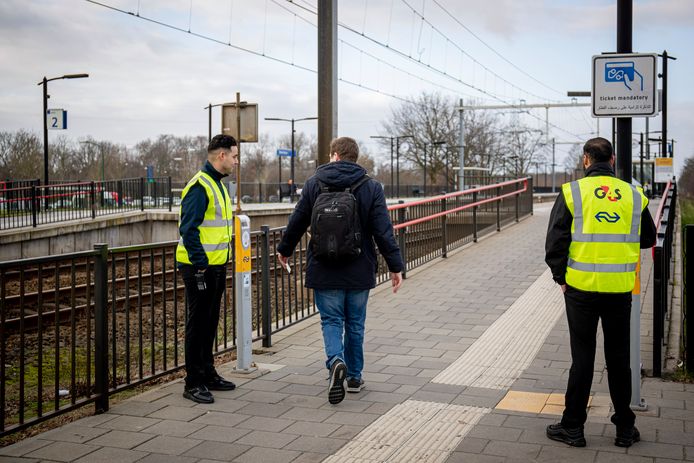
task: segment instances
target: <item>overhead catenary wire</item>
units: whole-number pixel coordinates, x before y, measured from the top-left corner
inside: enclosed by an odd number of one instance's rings
[[[343,23],[338,22],[338,26],[346,30],[378,45],[390,51],[395,54],[413,62],[433,72],[456,82],[464,86],[487,96],[514,109],[525,109],[522,104],[517,104],[506,100],[482,88],[464,81],[448,73],[414,58],[406,53],[393,47],[391,47],[379,40],[369,35],[364,34]],[[316,15],[318,12],[306,6],[300,5],[293,0],[285,0],[290,4]],[[547,124],[556,129],[574,137],[579,138],[577,135],[567,130],[552,123]],[[529,116],[539,120],[544,121],[543,119],[529,112]],[[306,4],[305,0],[300,0]]]
[[[475,33],[448,10],[437,0],[432,0],[441,10],[476,39],[501,59],[526,76],[547,89],[563,96],[563,93],[546,84],[533,76],[508,59],[490,45]]]

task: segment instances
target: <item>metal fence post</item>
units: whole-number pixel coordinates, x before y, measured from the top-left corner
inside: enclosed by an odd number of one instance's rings
[[[141,208],[143,212],[145,208],[144,205],[144,197],[145,181],[144,177],[140,177],[139,193]]]
[[[473,242],[477,242],[478,238],[477,214],[477,212],[478,206],[474,205],[473,208]],[[476,190],[473,194],[472,200],[473,204],[477,202],[477,194]]]
[[[261,243],[262,261],[261,278],[262,304],[261,309],[263,337],[262,342],[263,347],[272,347],[272,317],[270,305],[270,262],[271,258],[269,242],[269,225],[261,225]]]
[[[109,410],[108,369],[108,333],[107,318],[108,299],[107,276],[108,244],[95,244],[94,248],[99,254],[95,256],[94,279],[95,289],[94,293],[95,303],[95,316],[94,314],[95,338],[95,391],[96,395],[95,410],[96,413],[103,413]]]
[[[694,372],[694,311],[689,311],[689,290],[694,287],[694,252],[689,252],[694,249],[694,225],[685,225],[684,242],[684,282],[683,295],[684,319],[687,320],[685,334],[685,347],[686,369],[690,372]],[[693,259],[688,259],[690,253]]]
[[[499,198],[496,202],[497,207],[496,208],[497,228],[497,232],[501,231],[500,230],[500,208],[502,200],[500,199]],[[497,187],[497,197],[501,196],[501,187]]]
[[[90,185],[90,199],[91,205],[92,219],[96,219],[96,199],[95,182],[91,180]]]
[[[38,208],[37,193],[37,189],[36,185],[32,185],[31,190],[31,205],[32,221],[32,225],[33,227],[37,227],[37,217],[38,213],[37,208]]]
[[[173,197],[172,186],[172,180],[171,175],[167,177],[168,198],[168,209],[170,213],[172,210]]]
[[[515,221],[518,222],[519,222],[519,218],[520,198],[520,194],[515,194]]]
[[[661,246],[654,247],[654,275],[653,286],[654,290],[653,297],[654,310],[653,315],[653,376],[657,377],[661,377],[662,359],[663,316],[663,309],[662,305],[663,297],[663,250]]]
[[[402,228],[398,230],[398,237],[400,250],[403,263],[402,277],[406,280],[407,270],[407,263],[406,240],[406,236],[407,228]],[[402,208],[398,210],[398,223],[404,223],[406,220],[406,208]],[[398,204],[402,204],[405,202],[399,199]]]
[[[118,180],[117,183],[117,190],[118,200],[117,205],[118,203],[118,208],[122,208],[123,204],[123,185],[122,180]]]
[[[528,180],[527,191],[529,195],[530,207],[530,215],[534,215],[534,200],[533,195],[534,181],[533,177],[529,177]]]
[[[442,257],[447,259],[447,247],[448,243],[447,230],[447,215],[443,215],[442,218]],[[441,201],[441,212],[446,212],[447,208],[446,198],[444,197]]]

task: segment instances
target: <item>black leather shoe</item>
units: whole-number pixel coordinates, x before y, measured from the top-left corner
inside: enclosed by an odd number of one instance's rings
[[[640,442],[640,434],[638,430],[634,425],[630,428],[617,428],[617,432],[614,444],[619,447],[629,447],[636,442]]]
[[[183,393],[183,397],[197,403],[208,404],[214,403],[214,398],[206,386],[200,385],[201,386],[190,387],[186,387]]]
[[[560,423],[547,425],[546,434],[549,439],[561,442],[576,447],[586,447],[586,441],[584,435],[583,427],[579,427],[571,428],[565,427]]]
[[[209,390],[218,391],[230,391],[235,389],[236,387],[234,383],[225,379],[218,375],[209,380],[206,383],[206,385]]]

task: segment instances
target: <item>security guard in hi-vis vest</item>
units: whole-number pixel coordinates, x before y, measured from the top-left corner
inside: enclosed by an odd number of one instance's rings
[[[195,174],[182,191],[179,228],[180,238],[176,253],[176,259],[184,281],[187,303],[187,316],[185,334],[185,357],[186,375],[183,397],[198,403],[210,403],[215,402],[210,390],[234,390],[235,384],[224,379],[215,371],[213,357],[213,344],[219,321],[220,305],[226,282],[227,264],[231,256],[230,245],[233,230],[232,207],[228,191],[221,183],[222,178],[232,173],[238,164],[238,147],[234,138],[226,135],[216,135],[209,143],[207,161],[200,171]]]
[[[611,143],[603,138],[593,138],[585,144],[583,150],[584,178],[563,185],[551,213],[546,240],[546,262],[564,294],[569,330],[572,361],[561,422],[547,426],[546,434],[550,439],[581,447],[586,445],[583,429],[587,416],[586,412],[593,376],[597,325],[601,320],[604,337],[604,346],[609,388],[614,410],[611,420],[616,426],[615,446],[628,447],[641,438],[635,424],[635,416],[631,409],[630,328],[631,292],[635,285],[636,269],[641,249],[655,245],[656,229],[647,207],[648,200],[641,189],[615,177],[614,170],[615,159]]]

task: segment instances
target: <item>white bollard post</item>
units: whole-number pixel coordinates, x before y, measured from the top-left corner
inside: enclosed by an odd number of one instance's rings
[[[631,396],[630,409],[637,411],[643,411],[647,410],[647,403],[641,396],[641,368],[640,345],[640,322],[641,308],[640,285],[640,257],[637,263],[635,287],[632,293],[632,303],[630,323],[630,357],[631,379],[631,388],[632,392]]]
[[[237,372],[248,373],[255,370],[252,361],[252,323],[251,300],[251,252],[250,219],[245,215],[235,215],[235,273],[234,277],[235,291],[236,322]]]

